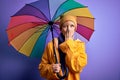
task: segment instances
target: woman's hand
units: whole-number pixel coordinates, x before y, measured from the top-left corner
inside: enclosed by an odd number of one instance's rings
[[[65,34],[65,40],[72,39],[73,39],[73,36],[74,32],[67,29],[66,33]]]
[[[61,68],[61,64],[52,64],[52,66],[53,72],[58,73],[59,72]]]

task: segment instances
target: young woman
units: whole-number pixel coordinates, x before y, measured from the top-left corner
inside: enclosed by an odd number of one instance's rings
[[[69,15],[63,15],[60,19],[60,27],[61,33],[58,38],[55,38],[54,40],[54,46],[53,44],[52,41],[47,44],[49,45],[47,45],[42,57],[42,59],[39,65],[39,67],[40,75],[48,80],[59,80],[58,75],[57,77],[56,73],[60,73],[58,74],[63,75],[62,70],[64,69],[60,68],[63,66],[64,68],[64,66],[68,68],[68,75],[63,79],[66,80],[80,80],[80,73],[86,65],[87,63],[87,56],[85,50],[85,46],[84,42],[81,41],[77,39],[76,41],[74,38],[74,32],[76,31],[77,27],[77,21],[75,16]],[[55,61],[54,55],[53,46],[55,47],[55,50],[58,61],[57,65],[56,63],[56,59]]]

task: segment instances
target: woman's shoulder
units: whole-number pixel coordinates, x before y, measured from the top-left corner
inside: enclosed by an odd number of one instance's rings
[[[78,39],[74,40],[77,42],[84,42],[82,40]]]
[[[83,40],[77,39],[75,40],[76,44],[85,44],[85,42],[81,41]]]

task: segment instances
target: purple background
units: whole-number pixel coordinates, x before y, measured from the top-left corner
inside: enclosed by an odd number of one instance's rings
[[[120,47],[119,49],[120,41],[119,43],[120,39],[120,7],[119,5],[120,1],[118,0],[76,0],[78,1],[87,6],[88,6],[93,15],[96,19],[95,20],[95,31],[90,40],[91,41],[86,44],[86,49],[88,57],[88,65],[86,66],[81,74],[81,80],[120,80],[120,64],[119,60],[120,56]],[[0,80],[41,80],[38,69],[39,59],[37,59],[29,58],[23,55],[18,53],[13,47],[9,46],[8,45],[8,40],[7,35],[5,29],[6,29],[10,19],[10,17],[26,4],[37,0],[0,0]]]

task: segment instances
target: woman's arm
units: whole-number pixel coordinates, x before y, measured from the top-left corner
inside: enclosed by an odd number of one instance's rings
[[[55,73],[53,72],[52,63],[48,62],[51,60],[49,60],[51,52],[51,47],[50,49],[51,45],[49,44],[48,44],[44,52],[42,57],[41,62],[39,65],[39,69],[40,73],[41,76],[47,79],[56,79],[57,78]]]

